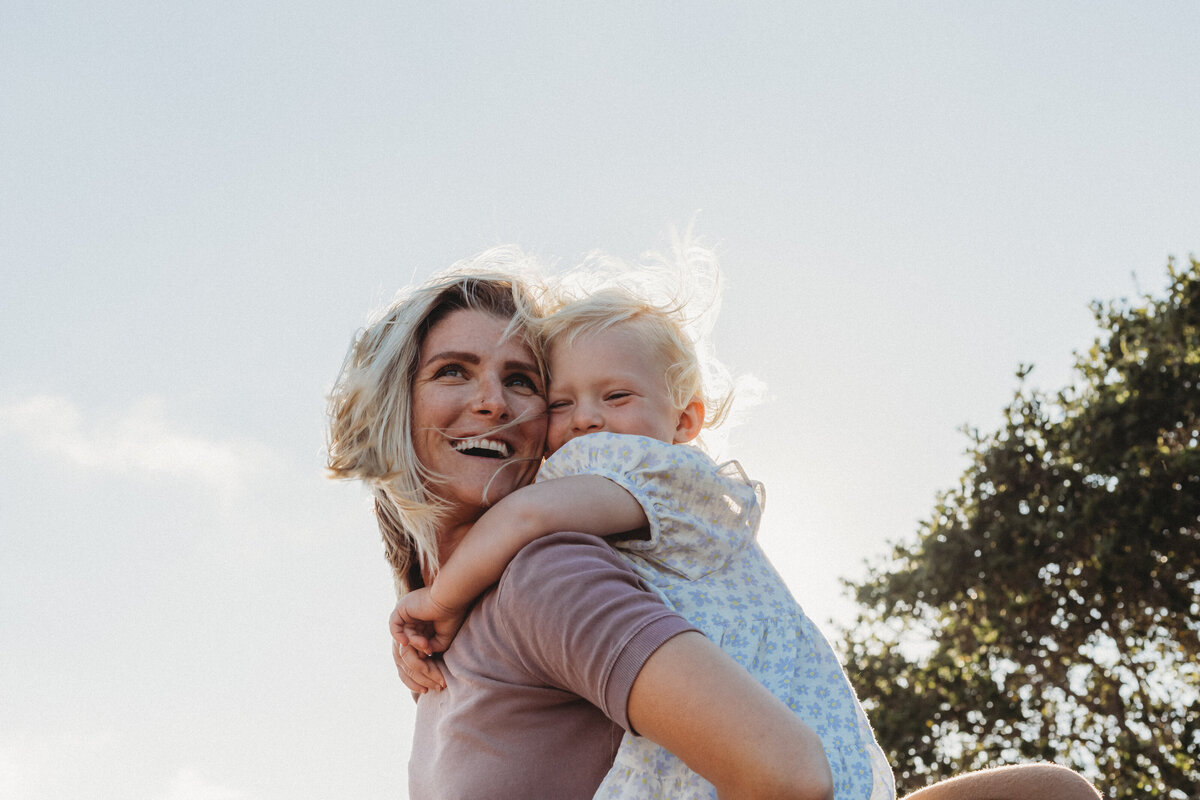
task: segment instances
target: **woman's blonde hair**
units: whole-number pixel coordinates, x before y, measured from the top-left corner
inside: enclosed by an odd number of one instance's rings
[[[421,345],[430,329],[455,309],[479,310],[509,320],[508,334],[518,336],[529,346],[544,374],[542,347],[527,325],[540,317],[536,297],[525,275],[532,274],[531,261],[514,247],[498,247],[459,263],[404,293],[355,336],[328,400],[328,468],[332,478],[362,480],[371,489],[386,556],[400,593],[423,585],[422,573],[435,574],[438,567],[437,532],[447,507],[429,488],[443,479],[421,464],[415,452],[411,422],[413,382],[418,368]]]

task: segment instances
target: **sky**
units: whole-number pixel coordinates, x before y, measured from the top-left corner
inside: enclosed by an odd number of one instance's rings
[[[287,800],[404,798],[413,707],[391,664],[386,626],[393,591],[364,489],[323,477],[324,401],[354,332],[401,287],[491,245],[512,242],[562,268],[597,248],[631,261],[689,223],[719,250],[727,288],[714,346],[729,369],[765,384],[765,397],[728,436],[728,452],[767,487],[762,544],[813,619],[847,624],[855,609],[841,587],[914,533],[967,466],[965,426],[995,429],[1027,362],[1031,385],[1052,391],[1072,381],[1073,352],[1088,348],[1095,333],[1089,302],[1162,291],[1167,260],[1200,250],[1200,7],[1190,3],[757,2],[453,3],[0,2],[0,507],[0,797],[18,800]]]

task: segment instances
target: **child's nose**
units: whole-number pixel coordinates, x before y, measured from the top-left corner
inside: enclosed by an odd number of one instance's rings
[[[592,431],[600,429],[603,425],[603,419],[598,410],[589,404],[577,404],[573,418],[573,426],[576,431]]]

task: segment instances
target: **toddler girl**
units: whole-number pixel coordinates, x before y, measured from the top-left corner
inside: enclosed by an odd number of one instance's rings
[[[674,311],[657,307],[622,290],[609,289],[567,304],[538,325],[547,345],[550,377],[547,458],[534,484],[511,493],[486,512],[443,564],[431,587],[403,596],[393,616],[393,635],[427,652],[445,649],[473,600],[498,579],[510,559],[526,544],[542,535],[568,529],[607,537],[644,580],[672,607],[732,656],[818,733],[831,768],[837,800],[882,800],[895,797],[891,771],[853,691],[827,641],[800,608],[757,544],[761,486],[749,480],[735,461],[720,466],[696,447],[688,446],[707,422],[695,345],[683,333]],[[642,737],[626,734],[597,798],[713,798],[713,787],[669,752]]]

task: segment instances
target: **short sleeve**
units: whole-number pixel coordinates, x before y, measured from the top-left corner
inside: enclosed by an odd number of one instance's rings
[[[654,564],[656,568],[692,581],[722,568],[754,539],[761,515],[760,485],[749,480],[735,461],[720,466],[696,447],[665,443],[652,438],[608,433],[591,433],[568,441],[545,462],[538,474],[537,481],[590,473],[610,479],[628,491],[640,504],[650,524],[650,539],[619,541],[615,546]]]
[[[621,727],[630,730],[627,707],[630,688],[647,659],[669,638],[696,628],[663,604],[613,550],[597,537],[574,533],[560,533],[538,539],[519,552],[504,573],[496,591],[497,612],[510,649],[528,674],[538,681],[585,698]]]

